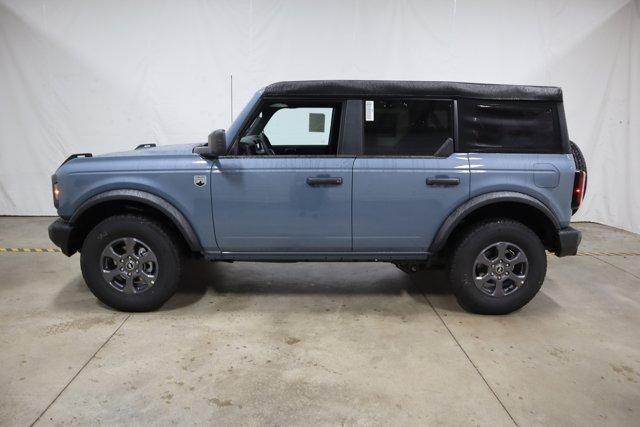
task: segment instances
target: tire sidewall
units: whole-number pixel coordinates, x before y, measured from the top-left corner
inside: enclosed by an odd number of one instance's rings
[[[450,270],[450,279],[453,290],[460,304],[465,308],[471,311],[484,314],[505,314],[517,310],[529,302],[538,292],[545,278],[547,263],[545,250],[539,238],[532,230],[521,224],[510,221],[495,221],[470,230],[469,234],[460,244],[454,254]],[[482,292],[475,286],[473,270],[476,258],[482,250],[495,243],[501,241],[512,243],[518,246],[525,252],[529,264],[527,277],[523,286],[512,294],[501,297],[493,297]]]
[[[571,151],[574,159],[574,163],[577,171],[583,171],[587,174],[587,166],[585,158],[580,148],[574,142],[570,142]],[[585,178],[583,198],[585,196],[588,184],[588,174]]]
[[[573,156],[576,169],[579,170],[583,170],[581,171],[587,172],[587,168],[586,161],[582,152],[580,148],[574,142],[570,142],[571,152]]]
[[[171,239],[159,225],[150,220],[126,216],[110,218],[98,224],[87,236],[83,244],[81,255],[81,267],[83,276],[89,288],[99,300],[116,309],[127,311],[146,311],[156,309],[174,293],[179,281],[180,271],[180,257]],[[153,286],[147,290],[138,294],[125,294],[115,289],[105,281],[102,276],[100,263],[102,252],[107,245],[116,239],[124,237],[132,237],[140,240],[150,247],[156,256],[158,263],[158,276]]]

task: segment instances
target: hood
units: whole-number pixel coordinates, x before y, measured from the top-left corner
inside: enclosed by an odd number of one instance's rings
[[[157,147],[140,148],[126,151],[103,154],[92,156],[88,153],[73,155],[63,162],[54,174],[58,176],[71,173],[118,172],[126,171],[159,170],[171,170],[182,167],[186,164],[190,167],[199,167],[206,163],[205,159],[194,153],[193,148],[199,144],[188,144],[172,145]]]
[[[167,156],[191,154],[194,147],[202,143],[192,143],[190,144],[179,144],[146,148],[141,146],[142,147],[136,149],[125,151],[102,154],[93,156],[98,158],[119,157],[132,157],[155,156]]]

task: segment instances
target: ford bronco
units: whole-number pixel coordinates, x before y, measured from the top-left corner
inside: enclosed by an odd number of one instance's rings
[[[364,261],[391,262],[409,274],[437,265],[446,266],[450,287],[462,307],[475,313],[504,314],[521,308],[537,294],[545,277],[547,265],[546,250],[559,256],[575,255],[582,235],[568,224],[583,200],[586,184],[586,166],[580,150],[568,138],[561,88],[443,82],[365,81],[300,81],[274,83],[257,92],[227,130],[212,131],[206,143],[159,147],[146,143],[131,151],[94,156],[90,153],[71,155],[52,176],[54,202],[60,217],[49,228],[50,239],[69,256],[79,251],[82,274],[90,290],[104,303],[120,310],[141,311],[159,308],[178,289],[185,255],[196,255],[211,261],[293,262],[298,261]]]

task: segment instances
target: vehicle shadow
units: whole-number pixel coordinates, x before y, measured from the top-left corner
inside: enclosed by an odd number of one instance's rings
[[[179,293],[194,294],[201,294],[209,290],[221,295],[228,294],[381,294],[398,294],[414,286],[406,275],[391,266],[379,264],[351,263],[254,263],[247,262],[239,263],[226,263],[222,262],[210,263],[203,261],[189,261]]]
[[[401,271],[391,264],[385,263],[228,263],[220,262],[212,263],[199,260],[192,260],[187,263],[182,285],[176,295],[163,306],[161,310],[172,310],[193,304],[205,296],[208,292],[215,296],[237,295],[241,296],[270,295],[312,296],[316,301],[319,297],[393,295],[408,294],[414,301],[428,305],[425,295],[450,295],[444,270],[432,270],[409,275]],[[452,295],[446,305],[447,310],[456,305]]]
[[[408,295],[417,303],[428,306],[427,298],[432,295],[448,295],[446,305],[439,308],[457,309],[454,298],[450,295],[444,271],[432,270],[409,275],[401,271],[391,264],[385,263],[240,263],[208,262],[201,260],[188,260],[185,264],[180,288],[173,297],[162,306],[158,311],[171,311],[195,305],[206,296],[217,300],[226,296],[283,296],[302,297],[311,296],[315,302],[326,297],[327,301],[338,296],[395,296]],[[54,303],[58,309],[74,311],[85,311],[97,308],[113,310],[97,300],[87,287],[80,274],[65,285],[55,298]],[[435,306],[443,303],[441,298],[430,302]],[[360,308],[365,308],[366,303],[363,298]],[[371,310],[377,309],[377,305],[371,304]]]

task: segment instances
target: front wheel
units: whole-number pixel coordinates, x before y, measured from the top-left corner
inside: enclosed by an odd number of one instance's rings
[[[89,288],[100,301],[113,308],[125,311],[150,311],[159,307],[174,294],[179,284],[182,265],[182,256],[175,235],[161,223],[143,216],[127,215],[117,215],[106,219],[94,227],[89,233],[84,241],[81,253],[81,265],[83,276]]]
[[[449,267],[449,279],[451,287],[460,305],[468,311],[483,314],[506,314],[519,309],[528,303],[538,292],[545,278],[547,263],[545,249],[539,238],[532,230],[521,223],[507,219],[496,219],[479,224],[471,228],[459,238],[454,248]]]

